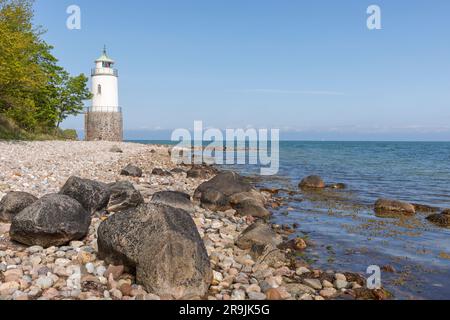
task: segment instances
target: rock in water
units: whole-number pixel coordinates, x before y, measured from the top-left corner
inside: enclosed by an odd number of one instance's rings
[[[24,244],[31,246],[37,245],[43,247],[59,246],[64,245],[73,240],[79,240],[87,235],[91,220],[91,216],[78,201],[68,196],[59,194],[51,194],[43,197],[26,208],[13,218],[10,233],[11,239]]]
[[[178,299],[193,297],[203,297],[207,292],[212,280],[212,272],[207,252],[196,226],[189,214],[183,210],[164,205],[144,204],[135,209],[131,209],[118,213],[101,223],[98,230],[98,248],[100,258],[111,264],[125,266],[131,271],[135,270],[137,282],[143,285],[148,292],[161,296],[170,295]]]
[[[105,209],[109,201],[111,193],[108,185],[103,183],[91,180],[79,178],[80,177],[71,177],[61,189],[60,194],[66,195],[78,201],[88,212],[93,213],[100,210]]]
[[[331,184],[326,186],[326,187],[331,189],[342,190],[347,188],[346,184],[342,183],[335,183]]]
[[[36,197],[28,193],[22,192],[10,192],[4,196],[0,202],[0,222],[10,223],[13,217],[27,207],[33,203],[38,200]]]
[[[375,211],[379,216],[388,217],[407,216],[411,216],[415,214],[415,207],[411,204],[395,200],[385,199],[379,199],[375,204]]]
[[[182,192],[172,191],[161,191],[163,192],[158,192],[153,195],[151,202],[157,204],[162,204],[185,210],[185,211],[192,212],[195,210],[193,204],[192,204],[190,195]]]
[[[139,191],[135,189],[132,183],[127,181],[121,181],[109,185],[110,190],[111,194],[107,208],[107,212],[116,212],[136,207],[144,203],[144,199]]]
[[[417,212],[430,213],[437,213],[439,212],[439,208],[431,206],[421,204],[413,203],[411,204],[415,207],[415,211]]]
[[[427,217],[427,221],[428,220],[438,226],[447,228],[450,227],[450,210],[446,210],[440,214],[434,214]]]
[[[249,192],[254,189],[249,183],[245,182],[241,176],[236,173],[232,172],[224,172],[220,173],[212,179],[200,185],[195,192],[194,198],[199,199],[201,198],[202,192],[212,189],[216,190],[222,193],[228,197],[238,193]]]
[[[275,247],[281,244],[282,240],[281,236],[277,235],[268,225],[264,223],[256,222],[243,231],[237,240],[236,244],[240,249],[245,250],[252,248],[253,245],[263,246],[270,245]]]
[[[142,169],[141,169],[138,167],[130,164],[121,170],[121,175],[135,177],[142,177],[143,173]]]
[[[324,182],[321,177],[314,175],[304,178],[300,183],[299,186],[302,189],[322,189],[326,187],[325,183]]]

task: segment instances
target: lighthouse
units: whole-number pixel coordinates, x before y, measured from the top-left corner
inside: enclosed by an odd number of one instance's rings
[[[118,71],[114,67],[115,61],[108,56],[105,47],[101,56],[95,62],[95,67],[91,72],[92,94],[92,106],[87,109],[85,116],[85,140],[90,141],[123,141],[123,119],[121,107],[119,105],[118,80]]]

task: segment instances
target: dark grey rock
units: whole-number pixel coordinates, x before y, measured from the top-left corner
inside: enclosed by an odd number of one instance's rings
[[[256,222],[243,231],[236,242],[236,244],[240,249],[245,250],[251,249],[255,245],[261,246],[265,246],[269,245],[275,247],[282,243],[282,238],[271,229],[266,223]]]
[[[213,211],[225,211],[232,208],[229,202],[227,197],[221,192],[214,189],[210,189],[203,192],[202,193],[200,201],[201,201],[201,206],[206,209]]]
[[[193,165],[190,170],[187,171],[187,176],[188,178],[199,179],[207,179],[214,175],[218,173],[217,169],[211,166],[205,165]]]
[[[144,199],[140,192],[136,190],[132,183],[127,181],[121,181],[109,185],[110,190],[111,194],[107,208],[107,212],[116,212],[136,207],[144,203]]]
[[[210,180],[200,185],[195,192],[194,198],[199,199],[201,198],[202,192],[212,189],[216,190],[222,193],[228,197],[232,195],[237,193],[248,192],[254,188],[241,177],[241,176],[234,172],[223,172],[220,173]]]
[[[10,223],[13,217],[19,213],[24,209],[33,203],[38,200],[35,196],[25,192],[9,192],[4,196],[0,202],[0,222]]]
[[[172,191],[162,191],[154,194],[151,201],[152,203],[159,204],[168,205],[177,208],[185,210],[189,212],[194,212],[194,207],[191,201],[191,197],[187,194],[182,192]]]
[[[13,218],[10,233],[11,239],[18,242],[31,246],[38,245],[44,247],[57,246],[61,246],[68,243],[73,240],[78,240],[86,236],[88,232],[91,220],[91,216],[78,201],[68,196],[59,194],[51,194],[41,198],[23,210]]]
[[[89,212],[93,214],[98,211],[105,209],[109,201],[111,193],[109,188],[107,184],[91,180],[79,178],[80,177],[71,177],[65,184],[61,189],[59,193],[65,195],[69,196],[76,200]]]
[[[257,200],[253,199],[246,199],[234,205],[233,206],[233,207],[239,215],[244,216],[251,216],[259,218],[266,218],[270,216],[271,214],[268,210],[261,205]]]
[[[300,183],[299,186],[302,189],[321,189],[325,188],[326,185],[325,184],[321,177],[314,175],[304,178]]]
[[[159,168],[155,168],[154,170],[153,168],[152,175],[164,176],[168,177],[173,176],[169,171]]]
[[[409,216],[413,216],[415,213],[415,207],[409,203],[396,200],[386,199],[379,199],[375,204],[375,213],[382,217],[386,217]]]
[[[420,204],[414,203],[411,204],[415,207],[416,212],[431,213],[437,213],[441,210],[437,207],[435,207],[427,205]]]
[[[433,214],[427,217],[427,220],[438,226],[446,228],[449,228],[450,226],[450,210],[446,210],[439,214]]]
[[[178,299],[196,297],[202,297],[206,295],[212,279],[212,272],[208,255],[206,249],[195,224],[187,211],[164,205],[146,204],[136,208],[114,214],[100,225],[98,231],[98,245],[99,257],[108,263],[116,265],[123,265],[131,272],[135,271],[137,282],[145,287],[148,292],[160,295],[170,295]]]
[[[143,173],[142,169],[141,169],[138,167],[130,164],[121,170],[121,175],[125,176],[138,177],[142,177]]]

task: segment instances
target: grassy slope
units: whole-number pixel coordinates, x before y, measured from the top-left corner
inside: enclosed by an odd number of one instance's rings
[[[37,133],[39,134],[28,132],[20,128],[11,120],[0,114],[0,140],[77,140],[76,133],[74,133],[74,130],[69,130],[61,131],[54,135]]]

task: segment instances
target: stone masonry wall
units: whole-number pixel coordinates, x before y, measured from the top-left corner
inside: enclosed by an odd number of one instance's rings
[[[119,142],[123,141],[123,118],[121,112],[87,112],[85,115],[85,141],[115,141]]]

